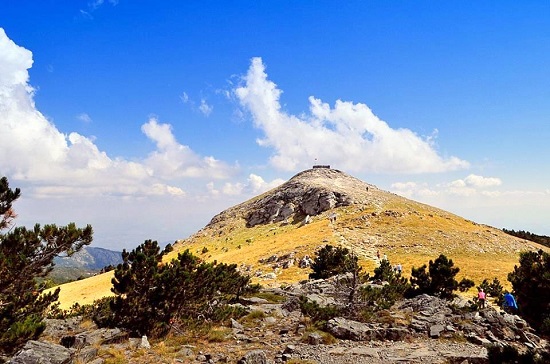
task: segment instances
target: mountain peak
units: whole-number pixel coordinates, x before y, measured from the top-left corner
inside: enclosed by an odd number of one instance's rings
[[[283,184],[257,197],[224,211],[213,218],[209,226],[230,217],[240,217],[245,219],[247,227],[272,223],[288,223],[304,219],[307,216],[315,216],[334,208],[360,203],[364,203],[380,191],[376,186],[369,184],[338,170],[325,166],[317,166],[313,168],[300,172]]]

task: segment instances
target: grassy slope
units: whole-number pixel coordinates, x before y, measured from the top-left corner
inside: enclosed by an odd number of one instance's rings
[[[275,254],[279,256],[293,251],[298,259],[306,255],[313,257],[316,250],[325,244],[344,245],[358,254],[366,271],[371,272],[377,264],[376,250],[387,255],[392,264],[401,263],[407,276],[413,266],[418,267],[442,254],[453,260],[460,269],[459,278],[466,276],[479,284],[485,278],[497,277],[506,288],[507,275],[518,261],[518,253],[523,250],[538,249],[550,250],[537,244],[510,236],[495,228],[478,224],[441,210],[380,191],[380,203],[368,205],[353,205],[328,211],[314,218],[312,223],[303,226],[299,223],[286,225],[278,223],[246,228],[244,219],[236,216],[206,227],[188,239],[178,243],[167,259],[176,257],[177,253],[187,249],[203,259],[236,264],[253,274],[257,271],[266,273],[275,271],[270,265],[263,265],[258,261]],[[61,286],[60,301],[63,307],[69,307],[75,302],[85,304],[110,293],[112,272]],[[253,279],[264,285],[276,285],[305,279],[310,271],[294,267],[277,271],[277,280]],[[339,214],[336,224],[329,223],[327,217],[332,212]],[[208,251],[202,254],[204,246]]]

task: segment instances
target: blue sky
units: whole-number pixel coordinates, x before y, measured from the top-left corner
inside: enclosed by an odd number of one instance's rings
[[[203,227],[218,212],[267,190],[316,163],[327,164],[385,189],[447,210],[480,223],[550,235],[550,168],[548,164],[550,131],[550,3],[539,1],[511,2],[351,1],[228,1],[174,2],[169,5],[148,1],[0,1],[0,172],[24,192],[16,207],[19,225],[76,222],[95,226],[95,245],[114,249],[131,248],[150,238],[164,243],[184,238]]]

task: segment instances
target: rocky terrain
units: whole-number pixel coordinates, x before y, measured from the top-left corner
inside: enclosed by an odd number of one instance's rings
[[[309,265],[316,251],[326,244],[346,247],[358,256],[364,271],[371,272],[379,262],[378,253],[385,254],[392,263],[403,263],[403,275],[444,253],[461,269],[457,278],[467,277],[479,284],[483,279],[496,277],[506,286],[508,272],[512,271],[521,250],[548,249],[537,244],[505,234],[500,229],[476,223],[448,212],[395,195],[334,169],[314,168],[300,173],[281,186],[224,211],[213,217],[209,224],[188,238],[175,243],[170,258],[187,248],[203,260],[237,264],[241,272],[249,275],[264,288],[260,295],[241,301],[250,314],[223,327],[211,327],[208,332],[190,332],[176,326],[165,340],[149,342],[146,338],[131,338],[119,329],[97,329],[90,320],[48,321],[48,328],[39,342],[31,342],[13,359],[12,363],[39,363],[32,357],[52,357],[52,363],[233,363],[398,363],[487,363],[487,347],[509,345],[521,350],[545,350],[547,343],[534,334],[525,321],[516,316],[503,313],[491,306],[481,311],[472,311],[464,298],[449,303],[427,295],[399,302],[389,310],[383,310],[365,324],[337,317],[327,323],[325,331],[320,331],[299,311],[298,297],[303,296],[322,305],[336,302],[340,289],[334,281],[308,281]],[[65,309],[77,302],[84,305],[110,293],[112,272],[61,286],[60,302]]]
[[[527,250],[549,249],[540,245],[508,235],[496,228],[476,223],[440,209],[413,201],[378,188],[338,170],[326,168],[315,168],[301,172],[279,187],[219,213],[205,227],[186,239],[177,241],[168,259],[187,249],[204,260],[238,264],[243,272],[252,276],[256,282],[269,287],[276,287],[305,279],[309,273],[307,266],[298,263],[310,259],[321,246],[328,244],[347,247],[357,255],[365,271],[372,271],[378,262],[377,253],[386,254],[393,264],[401,263],[406,277],[413,266],[418,267],[442,253],[451,258],[461,270],[457,278],[467,277],[479,284],[484,279],[498,278],[506,287],[507,275],[518,261],[519,251]],[[73,303],[90,304],[94,300],[111,294],[111,272],[61,286],[60,300],[62,308],[69,308]]]
[[[91,363],[95,364],[124,363],[223,363],[257,364],[264,363],[325,363],[329,364],[354,363],[487,363],[487,348],[493,345],[514,347],[521,351],[532,350],[539,351],[548,350],[548,343],[536,335],[521,317],[501,312],[494,305],[481,310],[471,310],[469,301],[459,298],[449,302],[426,294],[398,302],[390,309],[379,312],[376,318],[365,324],[339,317],[327,321],[326,332],[315,329],[299,310],[298,297],[304,296],[321,304],[338,302],[339,276],[324,280],[306,281],[285,287],[264,291],[257,296],[278,297],[276,301],[258,297],[246,297],[239,305],[244,305],[250,314],[238,320],[231,320],[225,328],[215,328],[223,336],[193,341],[175,327],[166,340],[149,342],[146,338],[129,338],[128,334],[118,329],[98,329],[90,322],[83,322],[81,318],[48,321],[48,326],[40,341],[31,341],[9,362],[14,364],[33,363]]]

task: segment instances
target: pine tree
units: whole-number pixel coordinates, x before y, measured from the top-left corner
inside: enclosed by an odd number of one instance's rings
[[[207,319],[215,314],[215,302],[221,304],[237,297],[248,285],[249,277],[240,275],[235,264],[229,265],[203,262],[187,250],[178,254],[178,258],[166,263],[162,263],[163,257],[173,249],[169,244],[162,252],[156,241],[147,240],[130,253],[123,251],[123,263],[118,265],[114,274],[112,290],[116,295],[111,305],[113,316],[108,320],[104,320],[107,324],[126,328],[134,335],[146,335],[154,337],[162,337],[169,331],[171,322],[175,319]]]
[[[428,273],[426,270],[426,265],[424,265],[419,268],[412,268],[410,280],[412,288],[411,294],[416,295],[424,293],[441,297],[442,298],[453,298],[453,291],[458,290],[459,284],[455,278],[460,269],[458,267],[454,267],[453,261],[442,254],[434,261],[430,260]]]
[[[13,353],[27,341],[38,337],[44,328],[43,318],[48,307],[58,299],[59,289],[44,295],[45,284],[37,284],[36,278],[45,277],[53,268],[53,258],[62,253],[72,254],[77,251],[83,246],[91,243],[93,231],[90,225],[82,229],[77,228],[73,222],[62,228],[55,225],[35,225],[33,229],[28,229],[24,227],[17,227],[4,233],[7,228],[11,227],[13,220],[16,216],[12,209],[12,204],[20,195],[20,189],[10,190],[7,178],[3,177],[0,181],[0,213],[2,217],[0,225],[0,352],[7,354]]]
[[[520,314],[534,327],[538,329],[543,333],[550,334],[550,254],[541,250],[537,252],[531,251],[520,253],[520,266],[515,266],[513,272],[508,274],[508,279],[511,283],[517,300]]]
[[[321,248],[316,252],[316,256],[311,266],[313,272],[309,274],[309,279],[325,279],[340,274],[358,272],[360,268],[358,264],[358,257],[350,253],[350,252],[347,248],[339,247],[334,248],[332,245],[327,244],[325,247]]]

